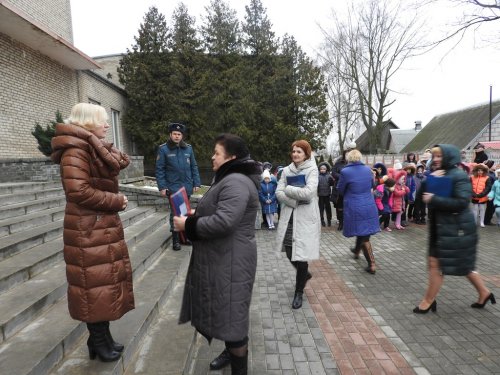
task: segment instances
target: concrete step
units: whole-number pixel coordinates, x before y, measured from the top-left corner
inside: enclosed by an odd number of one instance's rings
[[[33,212],[45,210],[57,207],[65,206],[66,202],[65,195],[60,195],[62,196],[51,197],[40,199],[34,201],[24,202],[3,206],[0,206],[0,217],[4,220],[10,218],[17,217],[29,214]]]
[[[156,322],[153,323],[143,339],[141,344],[135,354],[131,359],[126,368],[124,375],[175,375],[186,374],[192,362],[194,344],[196,337],[195,329],[189,324],[178,325],[178,321],[184,287],[185,275],[185,269],[183,268],[182,273],[179,277],[167,301],[164,306],[160,307]]]
[[[23,231],[41,225],[63,219],[65,206],[59,206],[51,209],[39,211],[25,215],[9,218],[4,220],[0,220],[0,238],[5,236]]]
[[[56,188],[61,188],[62,190],[62,185],[60,180],[55,181],[45,182],[30,182],[8,183],[0,183],[0,195],[8,194],[12,194],[24,191],[33,191],[38,190],[38,191],[47,189]]]
[[[0,243],[0,260],[2,260],[13,255],[50,241],[57,237],[61,236],[63,232],[63,220],[62,219],[33,228],[27,231],[17,233],[3,237]]]
[[[14,286],[31,278],[35,275],[43,271],[59,260],[63,259],[63,246],[62,236],[25,250],[12,256],[0,261],[0,294]],[[128,210],[120,214],[124,228],[144,219],[155,212],[154,207],[141,207]],[[62,226],[62,220],[58,223]]]
[[[59,362],[61,366],[54,370],[59,373],[70,374],[71,368],[75,367],[80,370],[82,374],[91,374],[86,369],[88,358],[84,363],[76,364],[73,358],[75,345],[85,346],[86,328],[84,323],[70,319],[67,307],[67,300],[64,296],[42,315],[34,319],[14,336],[3,342],[0,346],[0,360],[2,373],[21,375],[41,375],[48,374]],[[115,366],[121,363],[134,352],[141,337],[158,311],[157,307],[163,296],[168,295],[169,286],[174,282],[168,280],[175,275],[183,258],[188,256],[187,252],[164,252],[168,242],[168,224],[163,224],[155,231],[149,234],[145,240],[129,248],[134,274],[134,287],[136,298],[136,309],[129,313],[119,321],[111,325],[116,340],[127,345],[123,360],[112,364],[104,364],[98,361],[92,361],[91,365],[101,368],[98,364]],[[157,296],[157,302],[152,302],[153,296]],[[131,229],[141,224],[142,221],[134,225]]]
[[[59,365],[49,374],[54,375],[69,375],[140,374],[182,374],[185,365],[189,354],[189,347],[193,341],[194,331],[190,324],[178,327],[177,323],[182,289],[181,284],[176,283],[180,275],[184,275],[189,261],[190,248],[186,247],[181,251],[175,252],[168,250],[155,262],[134,286],[136,301],[136,309],[130,312],[118,321],[112,323],[111,328],[115,340],[125,345],[125,351],[119,361],[110,363],[89,360],[85,334],[72,352],[65,356]],[[172,363],[161,369],[161,364],[166,363],[168,358],[172,359]],[[150,362],[161,358],[161,363],[154,364]],[[152,341],[157,347],[151,348]],[[172,327],[173,331],[166,331]],[[145,357],[141,355],[147,353]]]
[[[64,192],[61,186],[54,188],[43,190],[31,190],[25,191],[9,194],[0,195],[0,206],[6,206],[18,203],[33,201],[45,198],[53,197],[64,196]]]
[[[62,258],[62,246],[59,250],[59,261],[45,271],[18,285],[14,288],[0,295],[0,330],[2,334],[0,341],[8,339],[30,322],[36,316],[59,300],[65,294],[66,290],[65,264]],[[155,213],[151,215],[134,225],[125,229],[125,236],[128,247],[132,247],[143,238],[148,236],[165,223],[164,215]],[[134,269],[142,273],[149,263],[159,255],[152,257],[148,249],[138,254],[130,252],[131,260],[136,266]],[[163,233],[166,242],[167,233]]]

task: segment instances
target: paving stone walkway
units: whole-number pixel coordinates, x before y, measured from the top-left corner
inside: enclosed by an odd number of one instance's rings
[[[474,289],[465,277],[446,277],[443,287],[438,297],[437,312],[418,316],[411,311],[423,296],[427,282],[426,262],[427,227],[411,224],[406,230],[380,233],[371,238],[377,264],[377,273],[372,275],[364,271],[366,262],[362,256],[356,261],[349,250],[355,240],[346,238],[332,227],[323,229],[321,241],[321,259],[311,263],[310,268],[314,276],[307,285],[305,294],[307,299],[300,310],[291,310],[296,272],[283,254],[275,250],[274,241],[275,232],[262,230],[257,233],[259,257],[256,281],[252,300],[249,357],[251,374],[316,374],[500,374],[500,305],[488,305],[482,310],[469,308],[477,297]],[[477,266],[491,291],[500,297],[500,229],[494,225],[479,229],[480,237]],[[230,370],[208,371],[208,364],[223,348],[223,343],[214,341],[210,347],[203,338],[198,337],[194,355],[193,374],[230,374]]]

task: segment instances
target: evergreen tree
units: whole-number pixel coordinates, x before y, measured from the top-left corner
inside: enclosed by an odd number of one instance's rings
[[[245,18],[245,22],[243,25],[243,31],[245,34],[245,45],[250,55],[272,54],[276,52],[275,34],[272,30],[272,25],[267,16],[266,10],[263,6],[261,0],[250,0],[250,5],[245,6],[246,13]]]
[[[50,121],[47,125],[45,129],[36,121],[34,129],[31,133],[37,140],[38,144],[38,150],[46,156],[50,156],[52,153],[51,141],[55,134],[55,126],[59,123],[63,123],[62,115],[58,109],[55,113],[55,121]]]
[[[203,38],[203,42],[206,51],[209,55],[222,56],[241,52],[241,35],[239,22],[236,16],[236,11],[232,9],[222,0],[211,0],[210,6],[204,8],[207,14],[204,19],[204,23],[201,28],[201,33]]]
[[[146,162],[150,163],[154,158],[157,147],[165,137],[166,127],[170,119],[168,115],[171,101],[171,94],[164,82],[165,77],[168,77],[171,67],[170,58],[168,53],[168,43],[171,36],[164,17],[156,7],[151,7],[144,17],[144,22],[140,25],[139,33],[131,50],[127,49],[127,54],[121,59],[118,71],[120,80],[128,94],[129,106],[124,118],[124,126],[145,157]]]

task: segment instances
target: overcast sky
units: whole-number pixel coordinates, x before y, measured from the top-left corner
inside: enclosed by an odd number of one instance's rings
[[[393,81],[394,97],[396,101],[391,107],[390,116],[396,125],[403,129],[414,127],[415,120],[421,120],[424,126],[436,115],[487,102],[489,101],[489,86],[493,85],[493,100],[500,99],[500,49],[478,42],[484,33],[469,37],[452,50],[449,44],[424,56],[409,60]],[[75,46],[86,54],[92,57],[126,52],[131,46],[145,14],[151,6],[156,6],[170,24],[172,12],[179,2],[172,0],[155,1],[151,0],[71,0],[74,41]],[[262,0],[277,37],[287,33],[293,35],[311,58],[315,58],[323,37],[318,24],[327,29],[331,23],[332,6],[338,7],[345,3],[332,0],[310,0],[304,1],[282,0]],[[445,26],[445,17],[450,17],[451,10],[445,7],[438,11],[432,9],[426,19],[425,26],[436,30]],[[195,17],[197,26],[201,25],[201,15],[209,4],[210,0],[184,0],[190,14]],[[250,1],[240,0],[225,0],[237,12],[240,21],[244,21],[245,7]],[[495,29],[497,33],[500,28],[500,22],[496,21]]]

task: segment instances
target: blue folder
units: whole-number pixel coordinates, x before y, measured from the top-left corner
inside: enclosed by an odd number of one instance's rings
[[[307,184],[306,183],[305,175],[296,175],[292,176],[288,176],[286,177],[287,181],[287,185],[299,187],[303,187]]]
[[[453,187],[451,178],[444,176],[439,177],[431,175],[428,175],[426,181],[426,191],[442,197],[451,197],[452,195]]]

